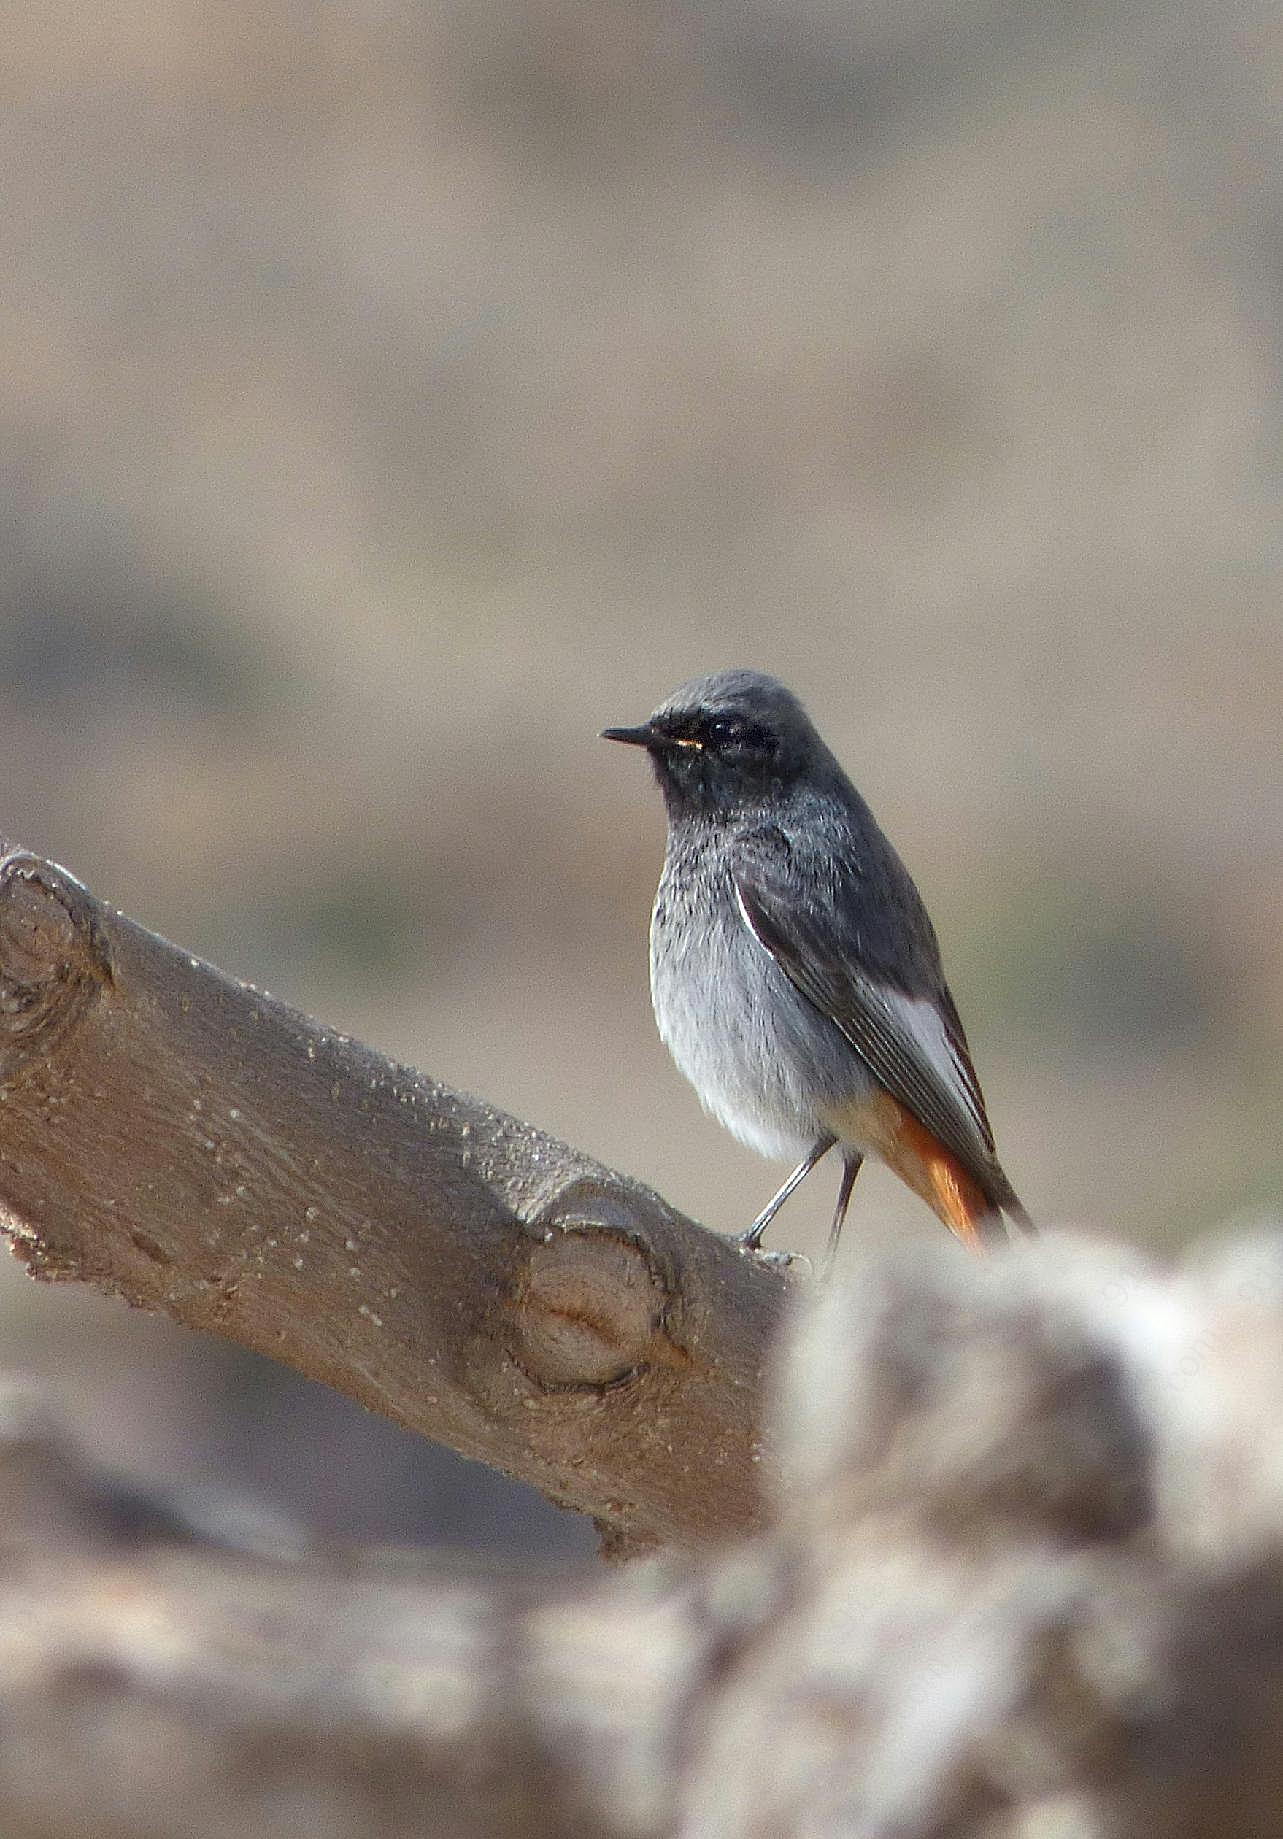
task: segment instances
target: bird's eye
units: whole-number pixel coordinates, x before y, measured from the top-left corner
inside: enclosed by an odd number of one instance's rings
[[[717,717],[708,724],[707,735],[708,743],[715,747],[731,747],[742,741],[744,734],[743,724],[738,719],[727,717]]]
[[[704,732],[704,744],[713,750],[728,755],[766,759],[773,757],[777,750],[777,740],[770,730],[763,726],[739,716],[718,716],[709,721]]]

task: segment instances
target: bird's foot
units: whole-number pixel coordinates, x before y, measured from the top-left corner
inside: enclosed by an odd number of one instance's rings
[[[770,1267],[785,1269],[797,1266],[801,1275],[810,1275],[813,1270],[813,1261],[804,1255],[785,1250],[767,1249],[744,1235],[739,1235],[731,1241],[740,1253]]]

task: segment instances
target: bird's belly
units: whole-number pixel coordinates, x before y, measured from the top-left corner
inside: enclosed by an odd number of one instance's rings
[[[689,919],[676,938],[669,928],[652,930],[651,965],[652,996],[658,1030],[680,1070],[694,1087],[704,1107],[738,1138],[767,1157],[801,1159],[827,1130],[821,1115],[861,1098],[874,1084],[837,1030],[802,997],[733,911],[702,926]]]

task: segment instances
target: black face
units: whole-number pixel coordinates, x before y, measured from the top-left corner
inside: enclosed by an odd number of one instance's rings
[[[639,728],[605,730],[606,737],[642,746],[649,752],[670,811],[703,811],[713,815],[756,802],[784,788],[803,769],[810,726],[793,696],[769,679],[748,679],[748,673],[738,673],[734,693],[727,693],[717,680],[703,680],[713,692],[688,703],[681,691]]]

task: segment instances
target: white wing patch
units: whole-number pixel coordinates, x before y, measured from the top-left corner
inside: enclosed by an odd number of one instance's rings
[[[742,890],[737,878],[733,878],[733,884],[737,907],[744,924],[750,933],[764,949],[769,950],[761,939],[746,906]]]
[[[942,1084],[957,1100],[964,1114],[975,1127],[983,1140],[985,1133],[984,1119],[970,1072],[955,1048],[940,1012],[929,999],[908,997],[884,986],[878,991],[888,1011],[897,1017],[901,1028],[918,1043],[928,1061],[938,1074]]]
[[[902,1082],[899,1096],[916,1110],[909,1088],[929,1082],[935,1086],[940,1102],[951,1108],[962,1135],[972,1137],[977,1160],[987,1164],[992,1154],[982,1100],[964,1054],[955,1046],[944,1018],[930,997],[913,998],[848,966],[807,965],[804,947],[796,952],[797,963],[784,956],[782,964],[787,976],[827,1014],[890,1090]],[[735,889],[739,913],[751,933],[772,957],[777,955],[754,921],[737,877]],[[871,1040],[867,1052],[860,1044],[862,1033],[856,1023],[861,1012],[881,1043],[880,1051]]]

